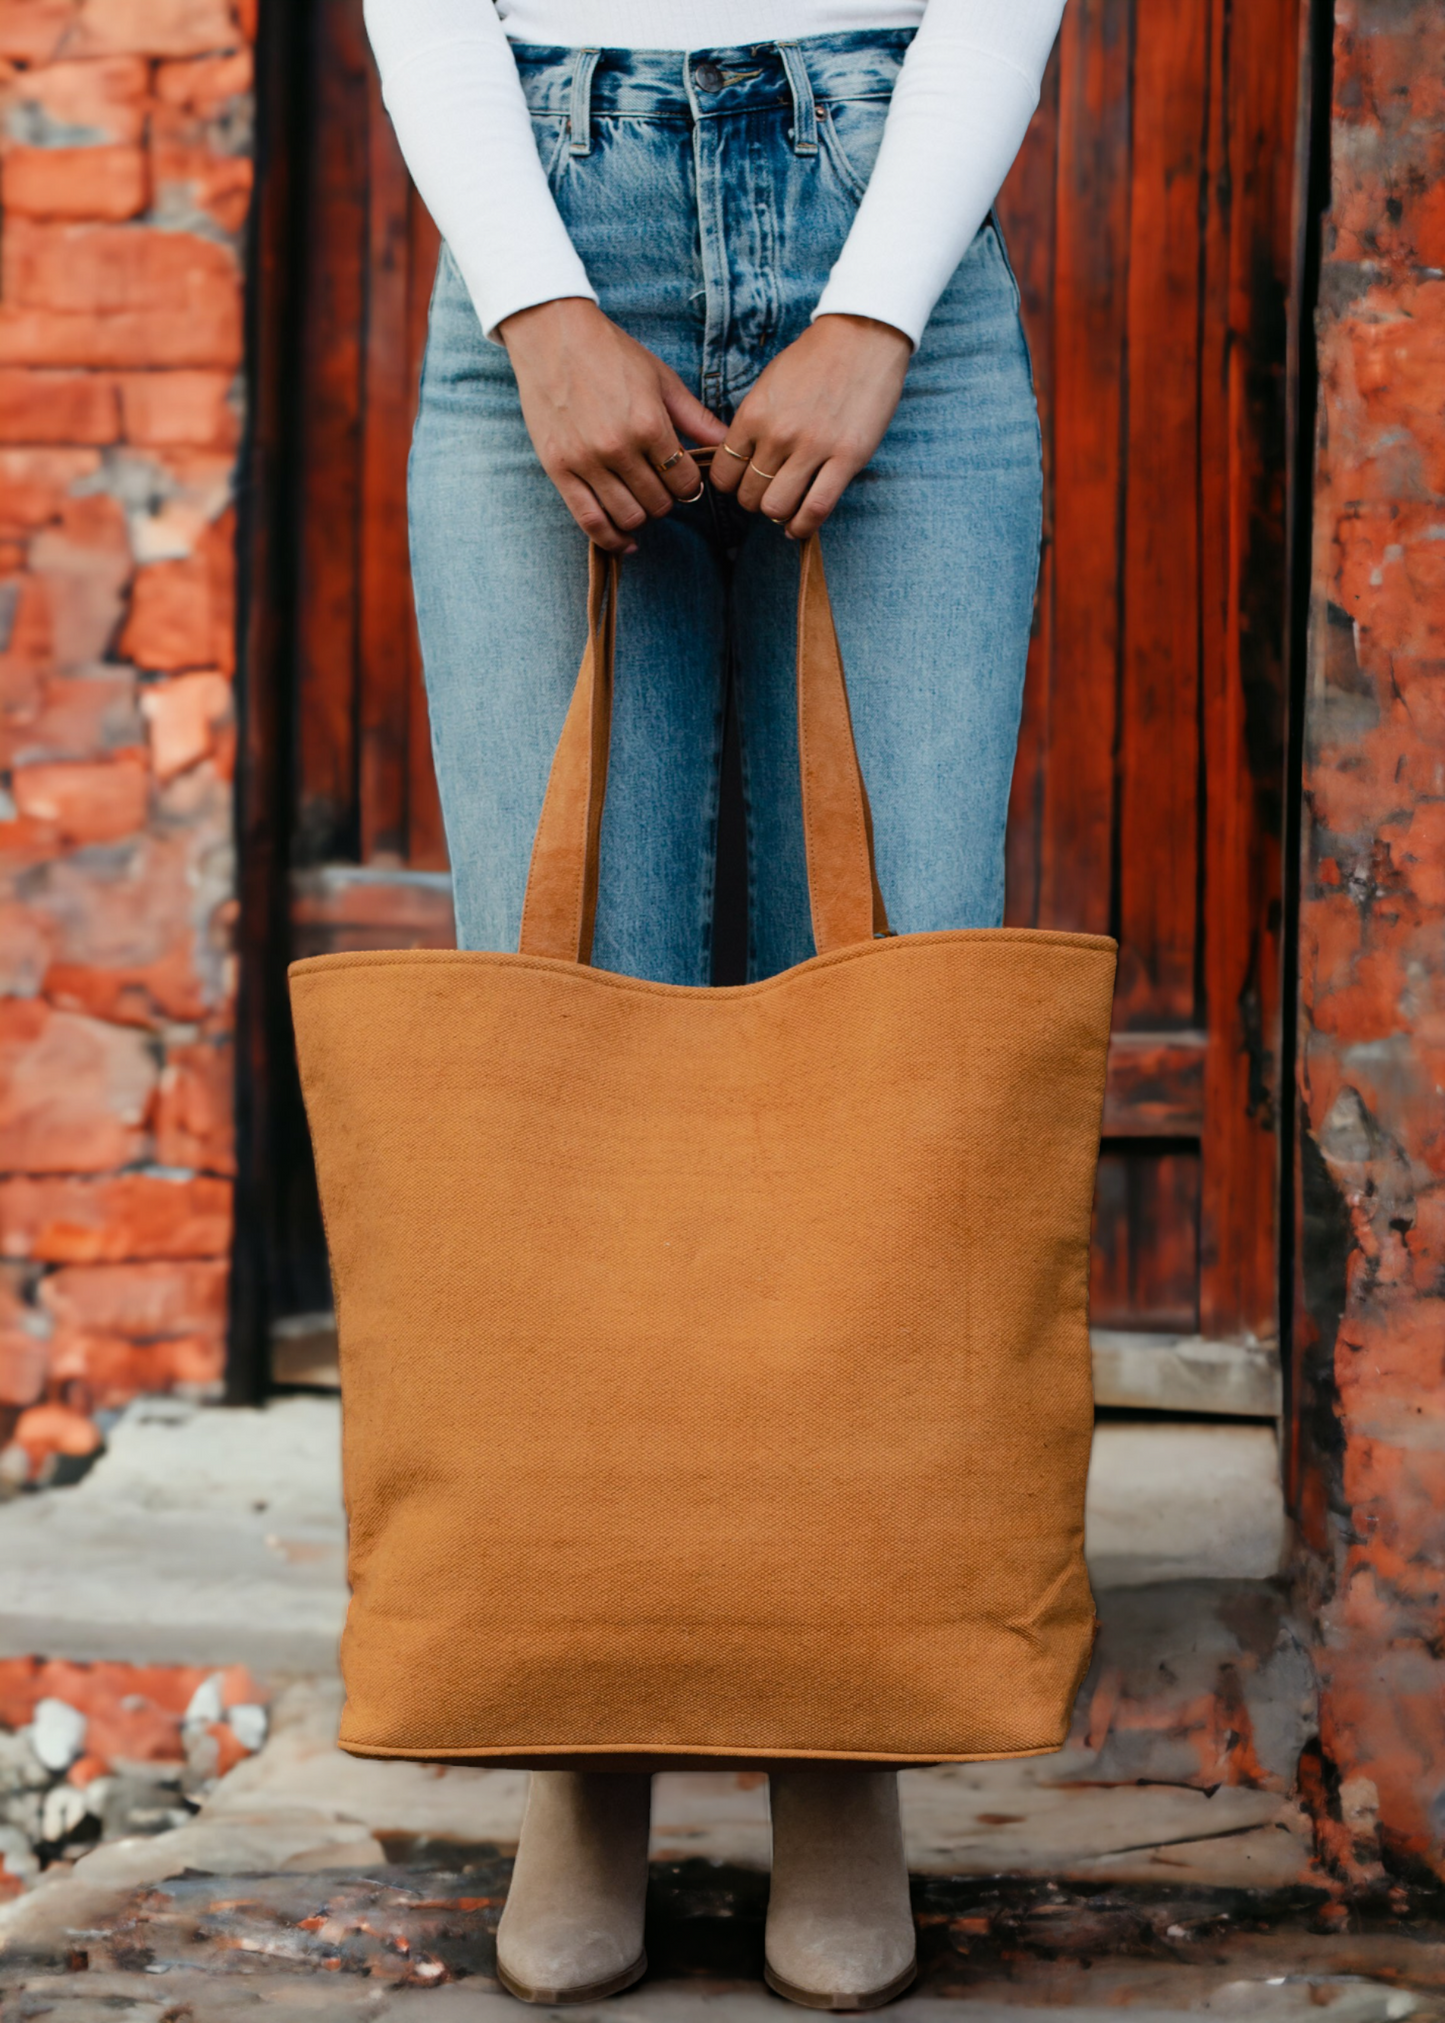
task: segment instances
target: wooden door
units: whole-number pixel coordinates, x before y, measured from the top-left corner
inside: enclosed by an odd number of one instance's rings
[[[1140,1385],[1137,1356],[1100,1364],[1106,1399],[1268,1410],[1276,1283],[1279,910],[1283,720],[1285,369],[1297,0],[1070,0],[1038,114],[998,207],[1021,285],[1044,421],[1048,488],[1042,576],[1009,838],[1009,921],[1117,934],[1122,948],[1092,1275],[1095,1327],[1152,1342],[1163,1359]],[[356,0],[311,0],[301,272],[298,503],[300,570],[294,632],[294,795],[288,810],[291,950],[446,942],[451,920],[407,578],[403,479],[436,237],[409,184],[381,105]],[[1171,1340],[1202,1335],[1248,1355],[1210,1394],[1174,1395],[1166,1372]]]
[[[1287,314],[1292,265],[1299,0],[1070,0],[1039,110],[999,206],[1022,286],[1045,430],[1048,482],[1045,551],[1009,837],[1009,920],[1116,934],[1120,963],[1096,1218],[1092,1297],[1095,1329],[1145,1329],[1256,1348],[1260,1363],[1228,1375],[1212,1403],[1268,1399],[1270,1348],[1276,1338],[1280,939],[1285,707]]]

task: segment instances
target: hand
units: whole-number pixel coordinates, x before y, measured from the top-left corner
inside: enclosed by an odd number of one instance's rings
[[[784,525],[790,538],[805,539],[824,523],[850,482],[873,456],[896,410],[911,354],[910,339],[891,325],[856,316],[825,314],[771,361],[745,397],[727,434],[727,446],[713,459],[712,482],[719,491],[736,494],[739,504]]]
[[[498,327],[516,373],[524,418],[539,459],[582,531],[598,546],[611,552],[634,553],[634,533],[650,518],[665,517],[676,500],[694,497],[703,481],[698,467],[687,453],[664,473],[657,468],[679,448],[681,434],[712,446],[722,441],[727,430],[688,390],[674,371],[610,320],[596,304],[584,298],[562,298],[516,312]]]

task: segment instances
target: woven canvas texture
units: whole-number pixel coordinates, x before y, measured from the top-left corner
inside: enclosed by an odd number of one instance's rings
[[[344,1747],[359,1754],[530,1760],[622,1756],[937,1761],[1057,1748],[1091,1649],[1094,1613],[1081,1547],[1092,1406],[1086,1318],[1088,1239],[1113,977],[1113,944],[1096,938],[1002,929],[899,937],[825,955],[764,983],[717,991],[654,985],[543,957],[430,951],[332,955],[295,965],[291,991],[338,1304],[353,1597],[344,1640]]]

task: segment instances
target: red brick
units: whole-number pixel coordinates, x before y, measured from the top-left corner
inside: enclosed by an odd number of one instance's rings
[[[7,222],[5,237],[5,296],[13,307],[87,316],[161,312],[172,317],[197,317],[204,322],[237,303],[241,278],[235,256],[224,247],[191,233],[166,231],[143,225],[53,224],[18,217]]]
[[[165,107],[182,109],[209,120],[231,107],[235,100],[250,95],[254,80],[254,63],[250,48],[240,48],[229,54],[162,63],[156,66],[152,88],[155,99]]]
[[[26,1272],[11,1266],[0,1270],[0,1406],[25,1407],[37,1401],[44,1393],[48,1364],[47,1343],[39,1329],[43,1319],[24,1299]]]
[[[152,763],[157,778],[164,783],[203,759],[215,756],[232,735],[233,701],[230,683],[225,676],[212,671],[189,674],[146,687],[140,705],[150,727]]]
[[[169,1391],[179,1382],[198,1388],[213,1380],[189,1375],[194,1368],[223,1366],[223,1355],[218,1357],[213,1346],[199,1362],[190,1349],[191,1338],[140,1343],[123,1336],[92,1331],[66,1329],[57,1333],[50,1346],[50,1384],[90,1411],[118,1408],[138,1396]]]
[[[227,301],[217,293],[177,311],[162,309],[89,315],[0,307],[0,364],[37,364],[101,368],[240,367],[243,349],[240,289]]]
[[[144,823],[149,802],[149,771],[140,757],[124,754],[109,762],[32,765],[16,769],[11,785],[16,806],[22,818],[52,826],[60,844],[82,845],[115,841],[135,833]]]
[[[74,31],[78,10],[73,0],[5,0],[0,9],[0,56],[26,62],[43,63],[57,52]]]
[[[15,1173],[102,1172],[138,1162],[147,1151],[146,1120],[159,1076],[156,1063],[142,1034],[62,1011],[37,1000],[0,1001],[0,1169]]]
[[[234,374],[218,372],[176,371],[124,374],[119,381],[123,433],[127,441],[157,447],[182,446],[233,449],[240,440],[241,420]]]
[[[32,1479],[38,1476],[45,1461],[53,1455],[77,1457],[94,1453],[102,1443],[100,1433],[88,1417],[62,1404],[37,1404],[22,1413],[13,1434],[14,1442],[24,1449],[30,1461]]]
[[[150,178],[148,158],[140,149],[126,144],[67,148],[13,146],[4,156],[3,199],[7,213],[34,217],[121,220],[137,216],[148,207]]]
[[[129,619],[121,639],[121,653],[143,668],[163,672],[218,668],[228,674],[234,672],[234,513],[228,512],[202,535],[192,556],[182,560],[155,563],[136,572]]]
[[[33,444],[101,445],[115,441],[121,431],[116,382],[102,375],[80,372],[0,368],[0,441]]]
[[[107,656],[124,613],[123,593],[133,571],[130,542],[124,514],[114,497],[98,494],[65,501],[58,524],[42,529],[30,545],[31,568],[47,599],[51,651],[58,669],[85,667]]]
[[[0,447],[0,533],[16,535],[32,532],[58,517],[75,483],[99,470],[99,455],[91,448],[49,447],[20,448]]]
[[[156,1155],[161,1163],[227,1175],[235,1172],[233,1104],[234,1098],[234,1062],[230,1042],[216,1043],[201,1042],[168,1048],[155,1111]]]
[[[82,1264],[225,1256],[231,1241],[231,1186],[227,1180],[202,1175],[183,1179],[131,1173],[91,1181],[72,1177],[14,1177],[0,1180],[0,1256],[37,1262]]]
[[[86,53],[133,51],[155,56],[171,57],[197,55],[235,47],[242,40],[240,31],[226,0],[80,0],[76,46]]]
[[[61,1331],[113,1335],[137,1342],[159,1341],[171,1337],[209,1337],[225,1328],[228,1266],[224,1259],[64,1265],[43,1280],[40,1291],[41,1303]]]
[[[0,901],[0,996],[29,998],[38,994],[53,958],[53,939],[48,923],[22,904]]]
[[[93,963],[70,963],[55,957],[45,975],[44,992],[57,1006],[120,1025],[154,1028],[169,1021],[195,1021],[204,1017],[209,1007],[195,958],[195,938],[188,925],[172,919],[172,942],[163,956],[146,965],[112,968]]]
[[[150,66],[142,57],[120,56],[36,64],[14,77],[8,97],[16,108],[34,107],[50,126],[85,130],[87,140],[95,144],[138,143],[144,138],[150,93]]]
[[[135,1665],[113,1662],[90,1663],[25,1658],[0,1661],[0,1722],[15,1730],[29,1723],[39,1700],[48,1696],[62,1699],[87,1717],[86,1769],[77,1780],[74,1766],[71,1781],[91,1782],[90,1760],[108,1769],[119,1762],[179,1763],[185,1759],[180,1724],[199,1685],[215,1675],[213,1668],[178,1665]],[[241,1704],[266,1704],[271,1697],[244,1666],[232,1665],[220,1671],[220,1701],[225,1710]]]
[[[143,750],[145,730],[138,706],[137,685],[131,669],[120,668],[89,676],[57,676],[42,680],[27,703],[8,708],[0,703],[0,766],[8,768],[45,762],[87,760],[107,756],[126,749]]]
[[[48,925],[54,953],[42,987],[53,1002],[117,1022],[147,1026],[174,1021],[200,1021],[212,1015],[227,1001],[229,980],[208,942],[197,949],[197,926],[208,929],[206,909],[231,898],[224,866],[229,807],[220,794],[213,809],[187,827],[160,834],[146,832],[99,864],[61,858],[30,877],[27,897],[36,917]]]
[[[53,659],[54,639],[51,596],[45,580],[33,573],[12,570],[7,574],[16,591],[7,651],[0,653],[0,709],[7,713],[29,708],[26,698],[33,690],[37,709],[40,705],[41,666]]]
[[[228,233],[239,234],[245,223],[254,181],[251,157],[217,149],[207,122],[185,110],[165,105],[158,107],[151,121],[151,175],[161,202],[166,191],[174,190],[182,202],[206,210]]]

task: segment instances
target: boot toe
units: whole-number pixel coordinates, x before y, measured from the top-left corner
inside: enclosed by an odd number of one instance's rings
[[[646,1970],[640,1945],[576,1916],[556,1915],[529,1919],[524,1930],[515,1933],[499,1928],[497,1950],[498,1975],[511,1992],[527,2000],[550,2003],[594,1999],[628,1985]]]
[[[843,2012],[876,2008],[902,1993],[914,1977],[916,1963],[913,1933],[860,1930],[854,1923],[809,1920],[807,1926],[767,1935],[767,1978],[776,1991],[806,2006]]]

